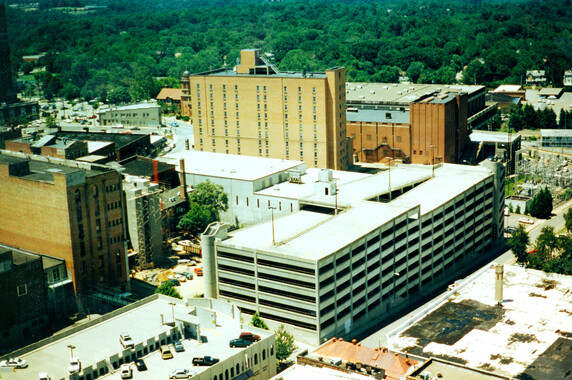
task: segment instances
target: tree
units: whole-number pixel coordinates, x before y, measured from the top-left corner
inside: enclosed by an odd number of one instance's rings
[[[171,282],[167,281],[163,282],[160,286],[159,285],[155,291],[155,293],[161,294],[180,299],[182,299],[182,297]]]
[[[567,231],[570,233],[572,232],[572,208],[569,208],[563,215],[565,222],[565,226]]]
[[[275,333],[276,345],[276,357],[278,361],[283,361],[287,359],[297,347],[295,345],[293,336],[287,332],[284,325],[281,325]]]
[[[559,246],[559,242],[554,232],[554,227],[550,226],[543,227],[539,236],[537,237],[535,245],[538,253],[549,257],[555,256],[554,255]]]
[[[256,313],[252,316],[251,323],[252,325],[259,328],[267,330],[269,329],[265,322],[261,319],[258,312],[254,312]]]
[[[57,128],[58,125],[57,124],[55,119],[52,115],[48,115],[46,118],[46,127],[49,128]]]
[[[553,199],[552,195],[549,189],[546,187],[542,189],[534,196],[529,205],[529,211],[531,216],[543,219],[547,219],[550,217],[553,207],[552,203]]]
[[[417,83],[418,80],[421,75],[426,69],[425,65],[423,62],[415,61],[410,64],[407,70],[407,75],[412,83]]]
[[[127,89],[122,87],[120,87],[110,91],[107,95],[107,102],[116,105],[124,103],[128,103],[130,101],[131,97]]]
[[[206,182],[199,183],[189,195],[189,211],[183,216],[179,222],[178,227],[185,229],[194,235],[197,235],[204,230],[211,223],[219,219],[219,213],[228,210],[228,196],[223,190],[223,186],[214,184],[207,180]]]
[[[527,253],[527,246],[529,242],[529,237],[527,232],[523,226],[519,225],[513,233],[509,240],[508,240],[507,244],[517,259],[517,262],[521,263],[526,264],[528,260]]]

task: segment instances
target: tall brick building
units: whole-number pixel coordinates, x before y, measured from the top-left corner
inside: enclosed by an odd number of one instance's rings
[[[461,86],[409,84],[349,83],[346,90],[347,108],[347,130],[352,139],[354,156],[360,162],[381,162],[393,159],[409,163],[426,164],[446,162],[451,163],[460,163],[463,149],[468,140],[469,129],[483,127],[496,113],[496,104],[485,104],[485,88],[481,86]]]
[[[26,155],[2,151],[0,155],[0,193],[2,197],[0,204],[0,243],[63,259],[72,279],[76,293],[82,293],[90,286],[113,286],[125,284],[127,278],[124,220],[122,198],[121,173],[102,166],[83,164],[72,161]]]
[[[0,2],[0,103],[13,103],[17,102],[17,98],[12,77],[12,73],[10,59],[10,50],[6,23],[5,10],[5,6],[3,2]]]
[[[320,73],[292,72],[281,72],[261,56],[259,50],[241,50],[241,62],[233,69],[222,69],[192,75],[186,72],[182,79],[182,114],[191,116],[194,128],[195,150],[211,152],[296,160],[305,161],[309,167],[347,169],[351,162],[351,144],[346,135],[345,84],[345,68],[333,68]]]

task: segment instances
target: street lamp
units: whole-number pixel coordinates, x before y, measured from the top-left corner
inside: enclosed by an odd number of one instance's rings
[[[172,306],[172,316],[173,324],[175,324],[174,311],[174,306],[177,304],[175,303],[171,302],[168,304]]]
[[[391,172],[390,167],[391,169],[391,163],[393,159],[388,157],[388,178],[389,196],[389,201],[393,200],[392,199],[391,178]]]
[[[73,351],[76,347],[76,346],[69,344],[71,345],[67,345],[67,348],[69,348],[71,352],[71,356],[73,359]]]
[[[276,207],[272,206],[269,206],[269,209],[271,209],[271,215],[272,233],[272,242],[273,246],[277,245],[275,243],[274,224],[274,218],[273,214]]]
[[[430,147],[432,155],[432,177],[434,177],[434,163],[435,165],[434,158],[434,148],[438,148],[437,146],[431,145]]]

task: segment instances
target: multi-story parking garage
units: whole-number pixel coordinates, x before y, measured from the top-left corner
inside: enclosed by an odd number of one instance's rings
[[[298,339],[315,345],[332,336],[350,337],[376,319],[394,312],[405,306],[419,294],[430,290],[446,281],[455,280],[459,270],[487,256],[489,248],[502,236],[504,181],[504,171],[502,165],[492,162],[485,162],[478,167],[443,164],[435,167],[414,165],[400,166],[379,174],[344,178],[344,172],[320,171],[318,178],[312,169],[302,179],[302,184],[281,183],[278,190],[271,188],[264,190],[275,194],[277,204],[281,197],[299,199],[301,211],[275,220],[233,232],[229,235],[221,234],[216,244],[216,277],[212,277],[217,297],[235,302],[245,314],[257,312],[271,326],[286,324]]]

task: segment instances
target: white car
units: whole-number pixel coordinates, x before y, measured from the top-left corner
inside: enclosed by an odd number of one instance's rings
[[[0,367],[24,368],[28,367],[26,360],[18,358],[10,358],[7,360],[0,361]]]
[[[120,342],[124,348],[134,348],[134,342],[128,333],[124,332],[120,334]]]
[[[520,218],[517,220],[521,223],[530,224],[534,224],[534,220],[533,220],[530,218],[522,217],[524,218]]]
[[[51,380],[51,378],[47,372],[43,372],[38,374],[38,380]]]
[[[169,379],[186,379],[190,378],[195,375],[196,375],[196,372],[192,370],[184,369],[177,369],[169,372]]]
[[[129,379],[133,377],[133,373],[130,364],[122,364],[120,368],[120,371],[121,379]]]
[[[81,371],[81,362],[78,357],[71,357],[70,360],[68,368],[69,374],[78,373]]]

